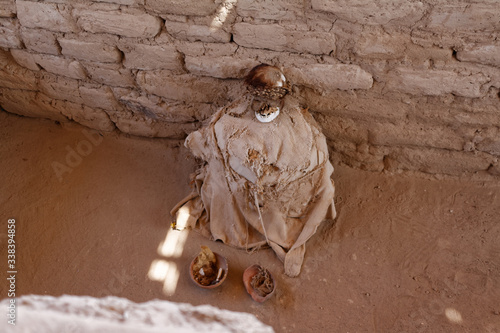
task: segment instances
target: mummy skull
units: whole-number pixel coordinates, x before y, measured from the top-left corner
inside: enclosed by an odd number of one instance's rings
[[[263,102],[261,107],[254,109],[255,115],[258,121],[266,123],[270,122],[276,118],[279,114],[281,107],[274,105],[276,101],[282,100],[289,91],[289,85],[283,73],[277,67],[265,64],[262,64],[255,67],[250,71],[245,80],[248,86],[250,93],[258,100]]]

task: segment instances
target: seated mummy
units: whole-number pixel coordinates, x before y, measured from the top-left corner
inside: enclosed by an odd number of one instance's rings
[[[279,68],[264,63],[252,69],[245,79],[247,90],[240,98],[215,113],[208,125],[188,135],[185,144],[196,157],[206,162],[193,176],[194,191],[172,210],[172,214],[178,219],[180,215],[188,216],[187,226],[200,231],[212,240],[220,240],[229,245],[247,250],[270,246],[284,264],[284,272],[289,276],[297,276],[300,272],[304,256],[306,242],[316,231],[321,222],[327,218],[333,219],[336,214],[334,204],[334,184],[331,178],[333,171],[329,158],[326,140],[319,126],[307,110],[299,106],[298,102],[290,93],[290,85]]]

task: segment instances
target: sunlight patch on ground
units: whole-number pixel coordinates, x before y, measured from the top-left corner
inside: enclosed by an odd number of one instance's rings
[[[162,260],[154,260],[148,273],[148,277],[152,280],[164,282],[163,287],[164,293],[168,296],[172,296],[175,292],[179,278],[179,271],[177,267],[176,263],[170,261]]]
[[[455,309],[451,308],[446,308],[445,311],[445,315],[448,320],[453,323],[457,324],[461,324],[463,321],[462,317],[459,311]]]
[[[189,208],[185,206],[183,206],[178,210],[177,214],[177,218],[175,224],[175,229],[178,230],[184,230],[188,225],[190,221],[191,217]]]
[[[188,232],[183,232],[175,230],[170,230],[168,233],[166,238],[164,242],[160,244],[158,251],[159,254],[165,257],[177,258],[181,257],[188,234]]]
[[[180,272],[176,263],[172,259],[181,258],[189,232],[186,230],[181,230],[169,229],[166,236],[165,240],[161,242],[158,248],[158,254],[164,258],[160,259],[157,259],[152,262],[149,271],[147,275],[149,279],[154,281],[163,282],[163,291],[165,295],[170,296],[174,295],[177,287],[178,281],[180,276]],[[177,226],[181,225],[184,227],[190,217],[190,213],[188,208],[182,207],[177,216]]]

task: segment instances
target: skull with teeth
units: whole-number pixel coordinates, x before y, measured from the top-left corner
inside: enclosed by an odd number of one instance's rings
[[[290,90],[289,85],[285,77],[279,68],[266,64],[260,64],[252,69],[246,77],[245,82],[247,83],[249,92],[253,95],[253,99],[252,108],[258,121],[266,123],[270,122],[278,116],[284,103],[283,99]]]

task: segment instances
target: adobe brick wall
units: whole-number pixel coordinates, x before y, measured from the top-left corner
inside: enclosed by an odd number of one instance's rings
[[[423,0],[419,1],[349,0],[104,0],[97,1],[67,0],[22,1],[0,0],[0,105],[8,112],[63,121],[74,120],[86,126],[103,131],[119,130],[139,136],[182,138],[195,129],[217,109],[238,96],[242,90],[241,79],[251,67],[261,62],[280,65],[289,79],[295,84],[294,93],[321,124],[332,151],[332,158],[361,169],[395,171],[408,170],[437,174],[459,175],[476,173],[500,177],[500,3],[496,0]]]

